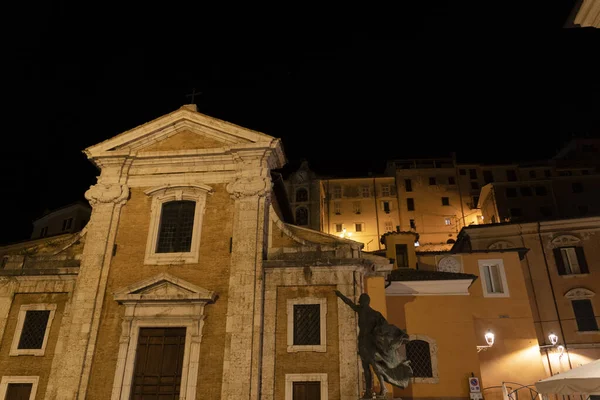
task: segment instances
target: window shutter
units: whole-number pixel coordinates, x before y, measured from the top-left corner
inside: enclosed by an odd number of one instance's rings
[[[598,331],[598,326],[596,320],[591,302],[588,298],[583,300],[573,300],[572,303],[573,308],[578,328],[578,330],[583,332],[588,331]]]
[[[576,247],[575,249],[581,273],[589,273],[589,271],[588,267],[583,248],[581,247]]]
[[[566,275],[566,271],[564,263],[562,256],[561,250],[562,249],[558,248],[553,249],[556,264],[559,275]]]

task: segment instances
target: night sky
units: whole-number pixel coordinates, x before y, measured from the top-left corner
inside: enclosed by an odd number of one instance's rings
[[[126,9],[83,8],[75,3],[52,1],[36,6],[21,2],[5,13],[4,36],[4,98],[0,176],[2,191],[0,244],[29,238],[33,221],[45,211],[82,199],[85,191],[95,182],[98,172],[81,150],[176,109],[190,101],[185,95],[195,89],[202,92],[196,101],[200,112],[281,138],[290,165],[305,157],[318,173],[340,175],[365,175],[368,171],[381,172],[387,158],[446,156],[456,150],[459,162],[509,162],[549,158],[572,136],[600,137],[600,82],[592,48],[600,46],[599,29],[562,29],[572,3],[565,2],[557,14],[547,18],[549,31],[535,30],[529,14],[497,9],[470,9],[471,4],[426,3],[389,8],[301,9],[238,10],[232,3],[219,10],[208,9],[207,3],[194,3],[194,7],[179,5],[150,10],[146,4]]]

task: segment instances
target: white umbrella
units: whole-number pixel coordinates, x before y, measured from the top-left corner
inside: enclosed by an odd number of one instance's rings
[[[600,394],[600,359],[590,363],[577,367],[565,372],[562,372],[551,377],[538,381],[535,385],[539,393],[544,394]]]

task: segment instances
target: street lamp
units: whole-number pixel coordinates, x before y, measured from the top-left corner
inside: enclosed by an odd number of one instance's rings
[[[477,352],[485,351],[491,347],[492,347],[494,343],[495,337],[494,333],[490,331],[489,329],[485,335],[484,335],[487,345],[483,346],[477,346]]]
[[[343,229],[339,236],[342,238],[348,237],[346,238],[348,238],[352,236],[352,232],[347,232],[346,228],[343,228]]]
[[[556,345],[556,344],[558,341],[558,336],[556,334],[552,333],[551,332],[548,336],[549,339],[552,345]]]

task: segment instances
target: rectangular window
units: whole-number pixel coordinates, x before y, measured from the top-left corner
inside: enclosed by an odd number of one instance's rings
[[[522,217],[523,215],[522,209],[520,208],[510,208],[509,211],[511,217]]]
[[[581,299],[579,300],[572,300],[572,306],[574,311],[575,317],[577,323],[578,331],[584,332],[591,331],[598,331],[598,327],[595,315],[593,309],[591,301],[588,299]]]
[[[317,381],[296,381],[291,384],[293,385],[292,390],[293,392],[291,400],[321,400],[321,382]]]
[[[532,196],[532,192],[531,187],[523,186],[525,187],[521,187],[520,190],[522,196]]]
[[[444,220],[446,226],[448,226],[452,225],[452,219],[448,217],[447,216]]]
[[[529,173],[529,177],[532,178],[536,178],[536,171],[534,170],[530,170]]]
[[[384,226],[385,233],[386,232],[392,232],[393,230],[393,222],[391,221],[385,221]]]
[[[340,199],[342,196],[342,190],[341,186],[334,186],[333,189],[333,198],[336,199]]]
[[[414,211],[415,209],[414,199],[412,198],[408,198],[406,199],[407,203],[407,207],[408,211]]]
[[[462,176],[466,175],[466,170],[464,169],[459,169],[459,174]]]
[[[516,171],[511,169],[512,170],[506,170],[506,174],[508,182],[509,181],[517,181],[517,178]]]
[[[477,170],[475,169],[470,169],[469,171],[470,179],[477,179]]]
[[[36,397],[39,380],[39,376],[3,376],[0,382],[0,399],[7,400],[34,400]]]
[[[364,232],[364,223],[355,223],[355,232]]]
[[[484,181],[486,184],[494,182],[493,174],[492,171],[488,170],[484,170],[483,173],[483,177]]]
[[[473,190],[477,190],[479,189],[479,185],[478,182],[473,181],[472,183],[471,181],[471,189]]]
[[[575,193],[581,193],[584,191],[583,184],[580,182],[573,182],[572,185],[572,192]]]
[[[46,237],[47,235],[48,229],[47,225],[46,227],[43,227],[40,231],[40,236],[38,237]]]
[[[408,248],[406,244],[397,244],[395,245],[396,255],[396,259],[397,267],[400,268],[407,268],[409,267],[408,258]]]
[[[326,352],[326,328],[327,298],[308,298],[295,298],[287,300],[287,309],[288,317],[287,336],[288,352],[308,351],[321,352]]]
[[[448,206],[450,205],[449,201],[449,197],[442,197],[441,200],[443,206]]]
[[[405,191],[407,192],[411,192],[413,191],[412,187],[412,183],[411,179],[405,179]]]
[[[390,186],[391,185],[385,184],[383,185],[381,185],[381,189],[382,197],[388,197],[391,195]]]
[[[545,186],[536,186],[535,189],[535,194],[538,196],[544,196],[547,194],[547,190]]]
[[[360,214],[361,212],[361,204],[358,200],[357,202],[353,202],[353,210],[355,214]]]
[[[361,193],[363,198],[369,198],[370,196],[370,187],[366,185],[365,185],[361,187]]]
[[[455,179],[455,178],[451,176],[452,177],[448,177],[448,184],[450,185],[454,185],[456,184]]]
[[[131,395],[131,399],[162,398],[168,398],[172,399],[179,398],[182,374],[184,347],[185,349],[186,327],[177,327],[175,328],[140,328],[136,353],[137,362],[134,369]]]
[[[513,187],[510,187],[505,189],[506,197],[511,197],[509,198],[516,197],[517,197],[517,189]]]
[[[391,209],[390,206],[390,202],[388,201],[382,201],[382,210],[386,213],[390,213]]]
[[[341,203],[339,202],[334,202],[334,212],[336,215],[340,215],[341,213]]]
[[[496,260],[479,260],[478,264],[479,264],[480,273],[484,297],[508,297],[509,295],[503,263],[501,259]]]
[[[10,352],[10,356],[27,355],[34,355],[39,356],[44,355],[51,325],[56,309],[56,304],[29,304],[27,305],[22,305],[19,312],[17,323]]]
[[[341,233],[343,230],[343,224],[335,224],[335,229],[336,233]]]
[[[587,273],[589,272],[586,258],[584,252],[583,247],[563,247],[553,249],[559,275],[566,275]]]
[[[412,229],[416,229],[416,224],[415,219],[410,219],[409,221],[410,225],[411,230]]]
[[[436,177],[429,177],[429,185],[436,185]]]
[[[63,219],[62,230],[63,231],[70,229],[72,226],[73,218],[69,218],[64,220]]]
[[[552,216],[552,209],[548,206],[541,206],[540,209],[540,214],[544,217],[548,217]]]
[[[183,201],[175,201],[163,203],[160,220],[158,239],[156,253],[170,253],[189,252],[191,247],[196,202],[185,200]]]

